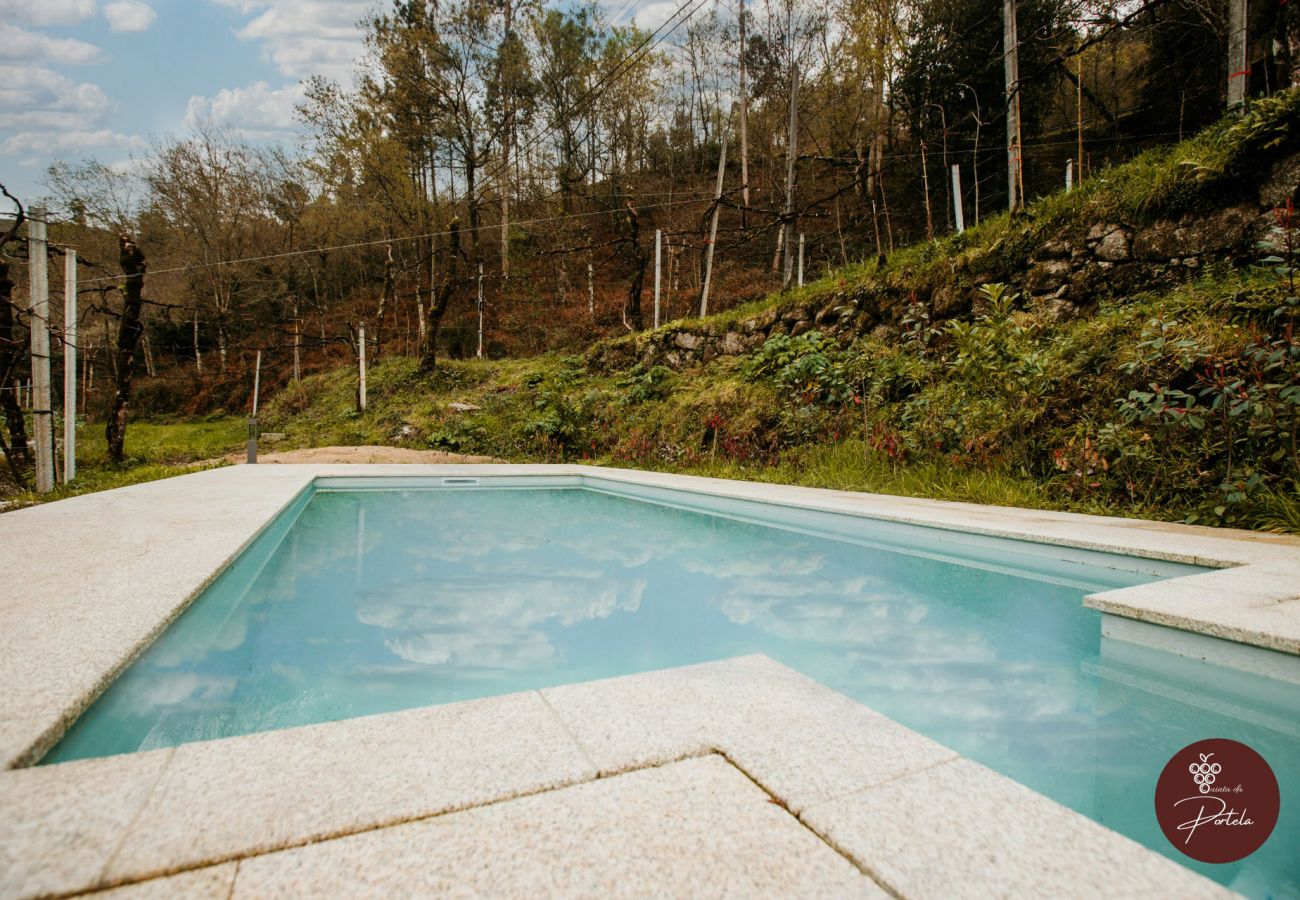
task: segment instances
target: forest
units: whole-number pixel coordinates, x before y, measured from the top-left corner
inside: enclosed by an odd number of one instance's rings
[[[391,3],[358,23],[366,47],[349,84],[312,77],[297,109],[301,141],[277,146],[209,121],[185,135],[162,136],[128,168],[80,158],[50,165],[45,197],[13,202],[0,249],[0,392],[5,399],[7,478],[20,487],[28,482],[23,390],[30,369],[23,220],[33,206],[46,210],[52,261],[64,247],[77,250],[82,414],[96,423],[247,413],[255,379],[264,393],[355,363],[364,350],[371,365],[403,357],[426,375],[448,360],[517,358],[568,351],[684,318],[729,311],[849,266],[888,267],[915,246],[944,239],[1101,177],[1113,166],[1192,137],[1225,115],[1289,88],[1300,75],[1300,17],[1290,4],[1167,0],[941,0],[915,5],[889,0],[682,2],[655,28],[637,26],[631,0],[617,8],[493,0]],[[55,311],[50,327],[57,346],[68,325]],[[51,294],[62,291],[62,265],[51,264]]]

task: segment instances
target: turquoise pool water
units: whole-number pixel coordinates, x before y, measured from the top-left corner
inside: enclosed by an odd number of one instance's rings
[[[1191,567],[768,506],[655,493],[654,499],[705,504],[722,515],[584,489],[316,490],[280,517],[91,707],[44,762],[50,763],[479,697],[762,652],[1179,861],[1255,897],[1300,892],[1300,688],[1101,638],[1100,616],[1079,602],[1088,592],[1200,571]],[[1218,867],[1193,863],[1168,847],[1151,810],[1155,782],[1168,757],[1188,743],[1209,736],[1245,741],[1268,759],[1282,786],[1282,820],[1264,848],[1239,863]],[[786,528],[743,518],[771,516]]]

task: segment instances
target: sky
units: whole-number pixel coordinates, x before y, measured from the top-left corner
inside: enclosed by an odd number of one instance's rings
[[[317,73],[349,83],[352,64],[362,50],[357,24],[377,0],[0,0],[0,181],[26,202],[45,195],[44,174],[51,161],[92,159],[125,167],[148,150],[151,138],[184,134],[202,116],[237,129],[256,140],[291,139],[297,129],[292,112],[306,78]],[[622,21],[635,15],[639,24],[655,27],[675,7],[673,0],[610,2]]]

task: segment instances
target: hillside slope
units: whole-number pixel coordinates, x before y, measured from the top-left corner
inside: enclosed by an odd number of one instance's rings
[[[1300,339],[1293,265],[1300,253],[1300,230],[1292,217],[1300,181],[1300,92],[1258,102],[1247,115],[1098,175],[1073,192],[1044,198],[1016,216],[1001,215],[960,234],[836,272],[816,283],[707,319],[686,321],[595,345],[583,356],[445,363],[434,376],[420,376],[412,360],[388,357],[370,372],[367,413],[355,410],[355,372],[345,369],[293,385],[269,404],[266,428],[287,433],[286,445],[381,443],[486,454],[516,460],[575,460],[977,501],[1300,531]]]

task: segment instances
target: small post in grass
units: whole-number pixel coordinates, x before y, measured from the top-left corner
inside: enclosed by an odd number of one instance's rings
[[[481,262],[478,268],[477,291],[478,335],[477,351],[476,357],[482,360],[484,349],[484,306],[483,283],[483,265]]]
[[[956,232],[960,234],[965,231],[963,208],[960,168],[958,164],[952,164],[952,171],[953,197]]]
[[[365,323],[359,323],[358,343],[358,361],[359,369],[358,402],[359,412],[365,413],[367,402],[366,390],[367,386],[366,381],[367,372],[366,361],[366,340]]]
[[[1067,161],[1065,176],[1065,188],[1066,192],[1070,192],[1073,188],[1073,174],[1074,164],[1073,160]]]
[[[248,421],[247,464],[257,464],[257,452],[258,430],[257,418],[258,412],[258,397],[260,390],[260,376],[261,350],[259,349],[256,354],[255,369],[255,377],[252,400],[252,414]]]
[[[804,262],[805,240],[805,235],[800,233],[799,238],[797,268],[797,286],[802,289],[804,282]]]
[[[662,229],[656,229],[655,236],[655,271],[654,294],[654,315],[653,320],[654,328],[658,328],[660,324],[661,296],[661,265]]]

